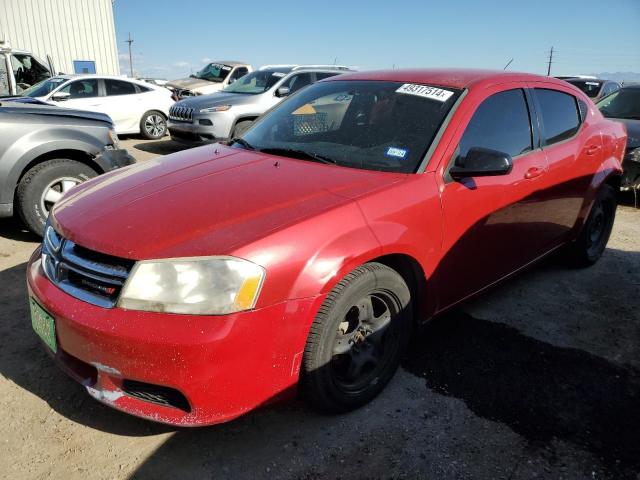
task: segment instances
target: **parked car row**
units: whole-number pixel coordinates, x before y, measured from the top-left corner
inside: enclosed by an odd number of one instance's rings
[[[234,96],[282,92],[274,106],[249,128],[224,145],[182,151],[159,160],[118,170],[75,187],[51,208],[42,243],[28,262],[27,277],[32,324],[44,347],[96,400],[133,415],[180,426],[222,423],[297,390],[315,408],[332,412],[350,411],[369,402],[385,388],[397,369],[412,333],[428,320],[557,250],[578,266],[592,266],[604,252],[613,225],[627,139],[624,124],[604,118],[585,93],[563,81],[534,75],[470,70],[402,70],[337,74],[304,88],[280,102],[296,84],[282,84],[283,79],[303,75],[311,82],[320,71],[304,68],[258,70],[228,86],[239,91],[214,94],[225,99],[209,108],[230,105],[223,113],[245,105]],[[615,97],[603,108],[619,115]]]

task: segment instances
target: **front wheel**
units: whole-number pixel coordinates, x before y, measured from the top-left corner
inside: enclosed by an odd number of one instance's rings
[[[161,113],[156,111],[146,112],[143,116],[140,123],[140,130],[143,137],[147,139],[154,140],[162,138],[167,133],[167,122],[165,116]]]
[[[596,196],[590,213],[577,240],[569,246],[569,252],[570,258],[573,264],[578,267],[587,267],[593,265],[602,255],[605,249],[613,227],[617,205],[616,193],[614,187],[604,184]]]
[[[323,411],[342,412],[360,407],[380,393],[393,376],[400,362],[401,356],[407,345],[411,326],[412,310],[410,290],[401,276],[389,267],[378,263],[368,263],[357,268],[340,281],[327,297],[312,324],[304,352],[300,386],[302,396],[313,406]]]
[[[17,211],[28,229],[37,234],[42,236],[47,218],[52,207],[66,192],[76,185],[97,175],[93,169],[84,164],[77,161],[66,159],[55,159],[38,164],[27,171],[20,181],[16,193]]]

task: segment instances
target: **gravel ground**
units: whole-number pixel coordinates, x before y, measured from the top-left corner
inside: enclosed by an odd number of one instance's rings
[[[415,340],[404,365],[381,396],[363,409],[341,416],[320,416],[299,403],[271,406],[227,424],[199,429],[176,429],[128,416],[97,403],[54,366],[31,332],[24,281],[25,262],[38,243],[36,238],[22,230],[17,220],[0,220],[0,410],[5,412],[0,423],[0,478],[67,478],[102,479],[125,478],[302,478],[366,478],[609,479],[640,479],[640,211],[626,205],[620,208],[609,247],[601,261],[589,270],[569,270],[552,258],[442,318],[433,321]],[[123,142],[140,161],[181,148],[167,140],[152,142],[130,139]]]

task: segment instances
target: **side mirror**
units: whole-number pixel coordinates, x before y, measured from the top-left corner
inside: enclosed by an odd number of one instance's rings
[[[454,166],[449,169],[449,175],[455,180],[472,177],[506,175],[512,170],[513,164],[511,156],[506,153],[479,147],[473,147],[468,152],[466,156],[462,159],[459,157]]]
[[[229,85],[233,84],[236,80],[236,78],[230,78],[228,84]]]
[[[290,88],[285,86],[282,86],[277,89],[276,94],[277,97],[285,97],[289,95],[290,93]]]
[[[51,100],[56,101],[65,101],[69,99],[70,95],[70,93],[66,92],[56,92],[51,96]]]

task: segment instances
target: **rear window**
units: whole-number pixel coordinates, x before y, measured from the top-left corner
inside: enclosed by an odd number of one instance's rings
[[[575,86],[584,92],[588,96],[591,98],[597,97],[602,87],[603,83],[598,81],[590,80],[569,80],[568,82]]]
[[[548,145],[562,141],[571,137],[578,131],[580,124],[580,119],[578,107],[574,96],[559,91],[547,89],[534,89],[535,94],[540,108],[540,115],[542,120],[545,143]]]
[[[117,80],[110,80],[108,79],[103,82],[105,82],[106,90],[106,94],[109,96],[136,94],[137,93],[135,85],[129,82]]]

